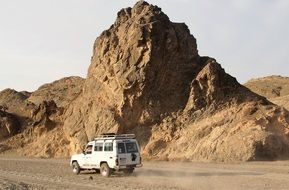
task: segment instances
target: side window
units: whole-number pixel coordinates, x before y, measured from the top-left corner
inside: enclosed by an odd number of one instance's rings
[[[92,149],[93,145],[88,145],[86,148],[85,153],[87,154],[91,154],[92,153]]]
[[[125,153],[125,147],[124,143],[119,143],[117,144],[118,154],[122,154]]]
[[[104,147],[104,151],[113,151],[113,143],[105,143]]]
[[[103,151],[103,143],[96,143],[95,146],[94,151]]]

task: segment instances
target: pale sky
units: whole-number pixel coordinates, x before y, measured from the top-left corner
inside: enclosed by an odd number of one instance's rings
[[[85,77],[90,61],[94,41],[99,34],[114,22],[118,10],[135,4],[136,0],[0,0],[0,90],[10,87],[17,90],[35,91],[40,85],[68,76],[74,75]],[[197,40],[199,55],[207,55],[216,59],[228,73],[237,78],[238,82],[243,83],[252,78],[270,75],[278,75],[289,76],[289,0],[148,0],[148,2],[160,6],[173,22],[185,22]]]

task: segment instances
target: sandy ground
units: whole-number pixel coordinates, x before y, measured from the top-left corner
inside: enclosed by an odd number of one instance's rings
[[[59,159],[37,159],[2,157],[0,157],[0,189],[58,189],[107,189],[105,190],[114,189],[122,190],[133,189],[139,189],[143,190],[150,189],[166,190],[175,189],[184,189],[188,190],[195,189],[202,189],[206,190],[219,189],[228,189],[232,190],[237,189],[289,189],[289,161],[267,162],[254,162],[234,164],[195,163],[161,162],[144,162],[144,166],[140,168],[131,176],[126,176],[122,174],[116,174],[109,178],[103,178],[98,174],[90,172],[83,172],[79,175],[74,175],[69,165],[69,160]]]

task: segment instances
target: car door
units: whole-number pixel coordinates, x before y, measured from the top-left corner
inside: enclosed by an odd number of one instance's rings
[[[140,159],[139,147],[137,141],[133,140],[127,140],[126,142],[125,140],[126,158],[126,164],[129,165],[136,165],[140,164],[141,160]]]
[[[104,160],[102,160],[103,156],[103,141],[96,141],[94,146],[94,150],[92,154],[91,164],[90,162],[90,164],[93,168],[98,169],[100,168],[100,162]]]
[[[122,141],[118,141],[117,144],[117,153],[119,160],[119,165],[122,166],[128,165],[126,164],[127,160],[128,158],[129,160],[129,155],[126,154],[125,143]]]
[[[115,165],[115,159],[113,153],[113,142],[112,140],[108,140],[104,142],[104,153],[103,151],[104,155],[103,153],[104,158],[107,162],[110,168],[113,168]]]
[[[90,144],[88,145],[87,145],[84,153],[83,162],[83,168],[85,168],[89,169],[91,166],[92,154],[93,146],[94,145]]]

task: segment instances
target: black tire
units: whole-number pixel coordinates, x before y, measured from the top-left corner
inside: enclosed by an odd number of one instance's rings
[[[128,174],[128,175],[133,173],[134,169],[135,168],[131,168],[129,169],[123,170],[124,174]]]
[[[100,174],[104,177],[109,177],[111,175],[112,171],[109,167],[107,163],[102,163],[100,169]]]
[[[73,162],[72,165],[73,173],[77,175],[80,173],[80,167],[78,163],[77,162]]]

